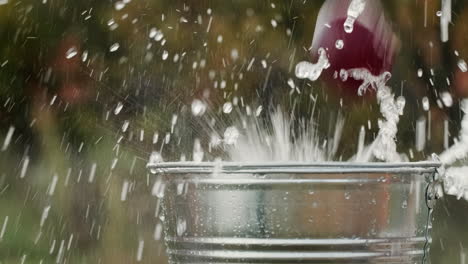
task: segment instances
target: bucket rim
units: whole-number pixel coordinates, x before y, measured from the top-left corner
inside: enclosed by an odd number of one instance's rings
[[[345,173],[431,173],[435,172],[437,168],[441,167],[443,163],[430,161],[416,162],[400,162],[396,163],[374,162],[357,163],[347,162],[319,162],[315,163],[299,162],[232,162],[228,161],[216,162],[187,162],[166,162],[148,163],[147,167],[153,174],[205,174],[212,173],[235,174],[245,173],[258,174],[281,174],[285,173],[300,174]]]

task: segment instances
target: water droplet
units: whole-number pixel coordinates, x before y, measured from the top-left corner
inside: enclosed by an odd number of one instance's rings
[[[467,72],[468,70],[468,66],[465,60],[461,59],[460,59],[457,64],[458,64],[459,69],[463,72]]]
[[[262,106],[258,106],[258,108],[256,110],[256,115],[257,117],[260,116],[261,112],[262,112],[263,108]]]
[[[154,28],[151,28],[149,34],[149,38],[154,38],[156,36],[157,32],[158,32],[156,28],[152,27]]]
[[[335,46],[336,48],[340,50],[343,49],[344,45],[344,44],[343,40],[340,39],[336,41]]]
[[[119,2],[116,2],[114,7],[115,7],[116,10],[121,10],[125,7],[125,3],[121,1],[117,1]]]
[[[344,29],[346,33],[352,33],[354,27],[354,23],[355,21],[364,10],[365,9],[366,1],[364,0],[352,0],[352,1],[349,6],[347,12],[347,18],[344,24]]]
[[[271,21],[271,25],[274,27],[272,28],[276,28],[278,25],[277,21],[273,19]]]
[[[206,104],[201,101],[201,100],[196,99],[192,102],[191,106],[191,110],[193,115],[196,116],[200,116],[204,114],[207,108]]]
[[[185,233],[187,225],[186,227],[186,220],[181,218],[180,218],[178,219],[177,220],[177,236],[181,236]]]
[[[446,107],[451,107],[453,104],[453,99],[450,93],[448,92],[443,92],[442,91],[441,96],[442,101]]]
[[[162,56],[162,60],[166,60],[167,59],[169,55],[168,51],[164,50]]]
[[[88,51],[84,51],[82,54],[82,62],[86,62],[88,55]]]
[[[164,35],[160,30],[157,30],[154,37],[154,40],[157,42],[161,41],[163,39]]]
[[[120,47],[119,43],[114,43],[114,44],[110,46],[109,50],[110,52],[114,52],[118,50]]]
[[[136,260],[137,258],[137,262],[141,262],[143,254],[144,244],[144,240],[140,240],[138,246],[137,255]]]
[[[231,54],[230,54],[231,56],[231,58],[234,62],[235,61],[239,58],[239,54],[238,50],[234,48],[234,49],[231,50]]]
[[[226,102],[223,106],[223,113],[228,114],[232,112],[233,108],[233,106],[231,102]]]
[[[287,83],[291,89],[295,89],[295,87],[296,87],[294,82],[290,77],[287,82]]]
[[[117,115],[120,113],[123,108],[123,104],[120,102],[118,102],[116,108],[114,110],[114,114]]]
[[[422,104],[424,111],[428,111],[430,106],[429,100],[428,97],[424,97],[422,100]]]
[[[129,125],[129,121],[127,120],[125,120],[122,126],[122,131],[125,132],[126,132],[127,128],[128,130]]]
[[[72,47],[68,49],[66,53],[66,59],[70,59],[76,56],[78,52],[76,48],[77,47]]]
[[[158,222],[155,227],[154,235],[153,236],[154,240],[156,240],[157,241],[161,239],[162,233],[162,224],[159,222]]]

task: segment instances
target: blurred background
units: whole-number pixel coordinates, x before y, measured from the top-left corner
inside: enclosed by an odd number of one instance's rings
[[[309,52],[318,12],[323,2],[318,0],[259,1],[243,0],[221,1],[141,0],[103,1],[81,0],[0,0],[0,263],[165,263],[158,198],[151,195],[154,180],[145,167],[151,152],[160,151],[165,160],[191,159],[196,137],[206,151],[205,161],[224,156],[222,149],[208,150],[212,130],[221,131],[236,121],[236,111],[223,111],[224,102],[238,101],[258,111],[260,120],[279,106],[298,117],[315,120],[320,137],[326,138],[333,134],[338,115],[344,117],[344,131],[338,153],[341,160],[349,159],[356,151],[359,132],[362,125],[375,137],[380,112],[374,99],[342,96],[326,83],[300,80],[294,77],[294,67],[300,60],[310,60]],[[441,43],[440,16],[441,2],[433,0],[411,0],[407,1],[382,1],[386,18],[401,43],[389,83],[396,95],[404,95],[407,103],[398,131],[398,149],[412,160],[425,160],[432,152],[439,153],[452,144],[458,133],[462,115],[458,101],[468,94],[468,73],[460,68],[461,59],[468,57],[468,2],[461,0],[452,0],[452,22],[449,26],[449,42]],[[438,205],[434,218],[432,263],[467,263],[465,247],[468,243],[468,203],[446,196]],[[425,118],[428,127],[426,144],[416,146],[416,122]],[[447,93],[451,95],[453,105],[441,97]],[[450,133],[449,141],[445,140],[444,129]],[[192,106],[200,107],[194,117]],[[423,100],[428,100],[430,107],[425,109]]]

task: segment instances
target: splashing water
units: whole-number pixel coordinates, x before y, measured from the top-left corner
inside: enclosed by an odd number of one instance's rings
[[[313,121],[310,121],[303,125],[297,136],[292,134],[294,126],[290,119],[284,115],[282,111],[277,110],[270,115],[269,125],[260,124],[256,118],[249,120],[252,122],[247,122],[245,131],[238,139],[235,145],[227,149],[228,154],[231,160],[240,161],[256,162],[275,161],[319,162],[328,160],[326,153],[321,146]],[[337,126],[342,123],[342,119],[338,119]],[[335,135],[335,141],[338,141],[339,135]],[[340,134],[342,130],[337,129]]]
[[[380,106],[380,110],[385,120],[379,120],[379,131],[377,137],[368,149],[366,154],[360,156],[361,160],[356,161],[370,161],[372,155],[379,160],[390,162],[397,162],[402,160],[396,149],[396,136],[398,129],[397,127],[400,115],[402,115],[405,105],[405,100],[403,97],[399,97],[395,100],[390,87],[386,86],[386,82],[390,79],[391,75],[389,72],[385,72],[377,76],[372,75],[366,68],[358,68],[348,70],[348,75],[356,80],[362,80],[363,82],[358,90],[358,94],[361,96],[370,88],[377,91],[377,101]]]
[[[328,68],[330,65],[325,49],[321,48],[318,50],[319,58],[316,64],[311,63],[306,61],[302,61],[297,64],[295,70],[295,74],[297,78],[302,79],[306,79],[306,78],[312,81],[316,81],[320,76],[323,70]]]
[[[440,158],[443,163],[447,165],[450,165],[459,160],[466,158],[468,155],[468,99],[464,99],[462,102],[461,108],[464,113],[464,116],[461,123],[461,129],[459,137],[459,141],[452,146],[441,154]]]
[[[468,167],[455,167],[453,168],[449,168],[446,173],[443,180],[444,182],[444,189],[447,194],[457,196],[458,199],[463,198],[468,201],[468,177],[467,171],[468,173]]]
[[[461,130],[459,136],[458,141],[448,149],[443,152],[440,156],[440,160],[445,166],[449,166],[460,160],[464,159],[468,157],[468,99],[464,99],[461,104],[461,110],[465,113],[461,123]],[[468,167],[452,167],[448,168],[443,177],[444,188],[447,194],[457,196],[458,199],[463,198],[468,200]]]
[[[366,3],[366,0],[352,0],[348,8],[346,21],[344,23],[344,29],[346,33],[352,33],[352,32],[354,28],[354,23],[356,20],[361,14],[364,11]]]

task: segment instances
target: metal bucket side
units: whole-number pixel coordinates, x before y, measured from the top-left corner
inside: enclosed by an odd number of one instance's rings
[[[430,163],[390,165],[366,164],[347,166],[343,163],[314,165],[306,164],[227,164],[221,165],[204,163],[200,164],[175,163],[159,165],[160,175],[165,187],[163,202],[165,237],[168,252],[172,263],[423,263],[427,246],[430,241],[428,234],[428,217],[430,210],[426,204],[426,191],[432,180],[438,164]]]

